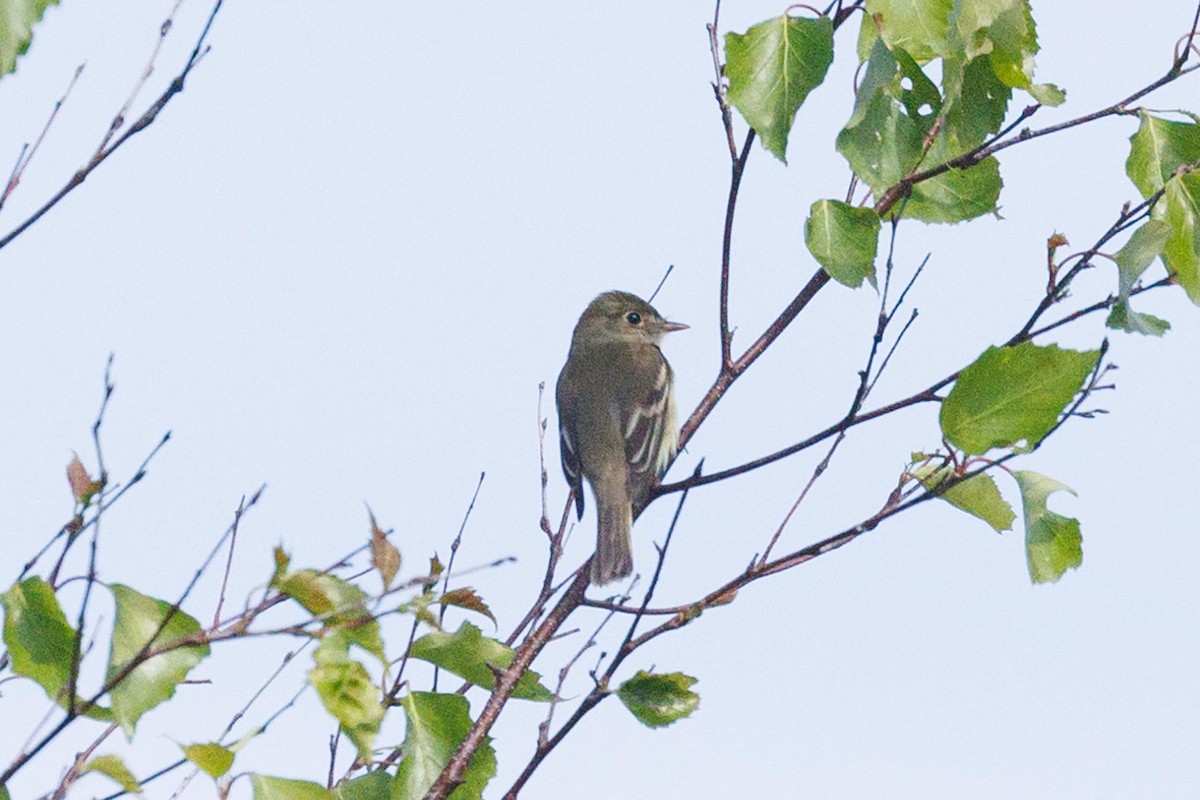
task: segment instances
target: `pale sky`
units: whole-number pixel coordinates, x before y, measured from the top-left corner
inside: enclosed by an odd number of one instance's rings
[[[545,538],[538,528],[538,383],[553,387],[578,313],[597,292],[617,287],[648,296],[672,263],[676,267],[654,305],[693,328],[666,341],[684,417],[717,374],[717,278],[729,161],[715,102],[704,3],[365,3],[346,5],[228,1],[211,34],[212,49],[166,112],[0,256],[0,529],[6,551],[3,585],[71,513],[63,471],[74,449],[94,467],[90,436],[107,355],[114,352],[117,389],[105,427],[107,465],[125,479],[167,428],[174,434],[143,483],[104,519],[101,576],[172,600],[231,519],[240,497],[267,483],[261,504],[243,521],[230,598],[238,604],[271,574],[271,549],[282,542],[298,565],[322,566],[365,541],[367,501],[417,574],[435,550],[445,558],[481,471],[487,474],[456,562],[463,568],[514,555],[518,563],[467,576],[509,631],[540,585]],[[735,601],[630,657],[619,678],[649,667],[695,675],[702,705],[691,718],[652,732],[609,699],[574,731],[521,794],[529,800],[635,798],[1195,797],[1200,791],[1200,510],[1195,499],[1200,315],[1179,290],[1154,292],[1138,307],[1173,323],[1163,340],[1110,333],[1117,389],[1095,399],[1110,414],[1070,424],[1017,467],[1045,472],[1079,492],[1053,496],[1050,508],[1082,521],[1084,564],[1054,585],[1030,586],[1020,527],[1003,535],[942,503],[926,503],[839,551],[745,589]],[[1057,230],[1083,250],[1138,196],[1123,170],[1135,118],[1113,118],[1002,153],[1002,219],[900,228],[896,260],[906,275],[928,253],[930,263],[909,299],[921,312],[870,405],[902,397],[961,367],[1020,328],[1045,286],[1045,239]],[[50,196],[91,155],[143,68],[171,2],[145,2],[120,11],[68,0],[48,13],[17,73],[0,80],[0,164],[12,164],[83,61],[86,70],[0,220],[0,236]],[[877,294],[832,285],[729,393],[670,474],[728,467],[801,439],[845,413],[873,331]],[[843,196],[850,171],[831,145],[852,104],[855,21],[839,32],[833,69],[801,111],[785,167],[757,146],[744,179],[733,249],[732,307],[736,351],[751,341],[814,272],[801,227],[813,199]],[[1191,2],[1134,3],[1038,4],[1038,78],[1066,88],[1068,103],[1035,116],[1037,127],[1100,109],[1161,76],[1196,10]],[[769,539],[825,451],[817,449],[689,497],[655,603],[686,603],[738,573]],[[780,546],[793,550],[871,515],[913,452],[941,443],[932,405],[856,429],[787,530]],[[177,757],[174,743],[213,739],[294,642],[219,647],[173,704],[144,718],[129,763],[141,775]],[[310,691],[269,734],[240,752],[235,769],[325,781],[332,723]],[[513,702],[494,731],[500,772],[485,796],[499,797],[526,762],[545,707]],[[187,0],[136,109],[142,109],[184,62],[210,6]],[[0,756],[6,764],[46,705],[39,688],[5,684]],[[11,786],[14,798],[47,791],[86,737],[36,759]],[[634,528],[636,568],[648,573],[675,503],[656,503]],[[743,0],[722,8],[722,31],[739,30],[782,11],[783,4]],[[305,653],[254,710],[260,720],[286,702],[311,664]],[[1148,98],[1147,107],[1200,109],[1197,75]],[[1106,333],[1097,315],[1042,342],[1093,348]],[[1079,303],[1100,300],[1116,287],[1116,271],[1102,265],[1076,284]],[[550,510],[556,517],[566,497],[553,434],[546,439]],[[549,648],[536,666],[551,679],[579,646],[581,633]],[[571,567],[591,553],[595,521],[589,512],[567,547]],[[210,578],[187,611],[211,619],[217,588]],[[574,671],[566,695],[586,694],[594,651]],[[180,778],[151,783],[147,797],[169,797]],[[78,796],[109,793],[101,778],[88,778]],[[213,797],[208,780],[196,779],[186,797]],[[398,652],[407,624],[389,630],[389,649]],[[398,713],[379,743],[402,739]],[[100,752],[128,752],[116,736]],[[596,612],[567,627],[597,625]],[[541,411],[555,424],[550,392]]]

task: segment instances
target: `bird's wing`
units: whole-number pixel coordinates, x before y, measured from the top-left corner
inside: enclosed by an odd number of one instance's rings
[[[578,518],[582,518],[584,511],[585,496],[583,491],[582,478],[582,472],[578,450],[577,440],[566,424],[560,419],[559,433],[561,462],[564,475],[574,494]]]
[[[627,458],[632,470],[639,473],[649,473],[656,479],[664,472],[674,454],[677,435],[672,394],[672,371],[660,352],[652,368],[653,381],[648,381],[650,388],[626,406],[627,413],[621,424]]]

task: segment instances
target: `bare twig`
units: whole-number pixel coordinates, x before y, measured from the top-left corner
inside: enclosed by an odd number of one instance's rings
[[[721,0],[715,0],[713,19],[706,27],[709,39],[710,53],[713,61],[714,75],[713,87],[714,95],[720,110],[723,127],[728,145],[731,162],[736,164],[739,158],[734,135],[731,110],[727,98],[727,90],[720,52],[719,36],[719,24]]]
[[[450,547],[450,553],[443,578],[442,594],[445,594],[449,589],[449,585],[457,552],[461,544],[463,535],[486,475],[485,471],[481,472],[472,497],[464,515],[458,531]],[[447,608],[443,603],[439,609],[438,624],[441,628]],[[435,666],[433,678],[433,691],[437,690],[439,671]]]
[[[227,590],[229,576],[231,572],[237,540],[237,535],[240,521],[247,508],[245,495],[243,495],[239,502],[230,532],[228,554],[223,572],[218,600],[212,624],[216,627],[220,621]]]
[[[51,800],[62,800],[70,786],[79,778],[93,752],[118,728],[118,724],[114,722],[108,726],[82,751],[77,753],[74,761],[51,796]]]
[[[56,102],[42,130],[32,146],[24,146],[7,183],[3,191],[0,195],[0,210],[19,184],[24,172],[47,135],[59,111],[65,103],[78,80],[84,68],[83,63],[76,68],[68,85],[62,96]]]
[[[0,249],[6,246],[36,222],[71,192],[85,181],[92,171],[107,159],[133,136],[150,126],[172,99],[184,89],[186,79],[208,50],[207,37],[224,0],[216,0],[192,52],[180,73],[171,82],[167,88],[145,112],[108,145],[99,151],[82,167],[75,173],[61,189],[29,217],[0,239]]]
[[[126,101],[113,119],[108,130],[102,140],[92,159],[102,156],[106,147],[123,125],[137,96],[153,73],[156,61],[166,37],[173,28],[174,18],[182,4],[183,0],[176,0],[174,5],[166,20],[160,25],[159,32],[155,45],[144,69]]]
[[[748,133],[740,154],[733,160],[725,218],[722,246],[719,305],[719,333],[721,340],[721,375],[727,374],[733,367],[731,352],[732,334],[730,328],[728,307],[729,303],[730,265],[734,215],[737,205],[738,193],[745,168],[756,134],[752,128]],[[681,433],[680,449],[686,444],[686,439]]]

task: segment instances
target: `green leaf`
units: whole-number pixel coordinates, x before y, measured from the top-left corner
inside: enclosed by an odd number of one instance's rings
[[[890,51],[882,40],[876,39],[860,85],[851,117],[837,138],[837,148],[850,165],[855,174],[867,184],[877,196],[906,176],[922,160],[923,142],[941,110],[941,97],[936,87],[903,50]]]
[[[1075,494],[1071,488],[1053,479],[1032,471],[1018,471],[1014,474],[1022,494],[1026,531],[1026,550],[1029,572],[1033,584],[1056,582],[1067,570],[1079,567],[1082,562],[1082,540],[1079,521],[1048,511],[1047,502],[1050,495],[1060,490]]]
[[[880,31],[886,44],[891,48],[899,47],[910,53],[916,61],[922,64],[948,51],[949,21],[954,0],[867,0],[863,25]]]
[[[92,772],[104,775],[114,781],[126,792],[137,794],[141,792],[141,785],[119,756],[112,754],[107,754],[92,758],[81,770],[81,774]]]
[[[999,163],[995,157],[988,157],[965,169],[953,169],[917,184],[903,209],[903,216],[931,223],[957,223],[995,212],[1003,184],[999,172]],[[928,155],[928,164],[935,165],[950,160],[961,153],[948,151],[945,134],[936,137]]]
[[[410,649],[410,657],[424,660],[450,672],[480,687],[490,690],[496,685],[493,669],[503,670],[512,663],[514,653],[512,649],[500,642],[483,636],[479,628],[464,620],[456,632],[432,632],[415,641]],[[540,674],[528,669],[520,678],[512,694],[514,698],[548,702],[554,698],[553,693],[540,683]]]
[[[1145,111],[1139,111],[1139,129],[1130,137],[1131,147],[1126,163],[1126,173],[1145,199],[1163,188],[1181,166],[1192,165],[1200,161],[1200,126],[1193,122],[1178,122],[1154,116]]]
[[[347,631],[353,642],[383,662],[387,662],[379,625],[366,608],[367,595],[361,588],[338,577],[312,569],[304,569],[293,572],[279,571],[272,581],[272,586],[284,594],[294,599],[313,615],[322,619],[328,628],[338,627]]]
[[[1170,328],[1169,323],[1151,315],[1134,312],[1129,303],[1130,290],[1156,257],[1161,255],[1170,235],[1171,227],[1161,220],[1149,220],[1134,232],[1130,239],[1114,256],[1119,272],[1118,299],[1111,310],[1106,322],[1108,327],[1146,335],[1161,336]]]
[[[871,208],[856,208],[837,200],[817,200],[812,206],[805,224],[805,240],[809,250],[830,276],[841,283],[852,288],[860,286],[865,278],[874,282],[874,266],[881,223],[879,216]]]
[[[1113,329],[1153,336],[1163,336],[1171,327],[1169,322],[1153,315],[1136,312],[1130,307],[1128,298],[1120,298],[1114,303],[1106,320],[1106,326]]]
[[[357,748],[360,758],[369,759],[372,743],[383,719],[385,710],[381,702],[380,694],[364,665],[347,657],[351,640],[347,631],[336,629],[327,632],[314,654],[316,665],[309,673],[309,680],[316,690],[324,706],[335,718]]]
[[[430,589],[426,589],[423,594],[397,607],[400,613],[412,613],[420,621],[434,629],[440,629],[439,617],[430,611],[430,607],[435,601],[435,593]]]
[[[26,52],[31,42],[33,25],[40,22],[46,9],[51,5],[57,5],[59,0],[5,0],[0,6],[0,77],[15,70],[17,58]]]
[[[0,784],[0,800],[11,800],[11,796],[9,793],[6,785]]]
[[[1170,234],[1163,250],[1163,261],[1193,303],[1200,305],[1200,170],[1177,175],[1167,182],[1165,195],[1155,209],[1155,216],[1164,220],[1170,227]]]
[[[65,707],[70,701],[62,694],[70,679],[76,632],[67,620],[50,585],[40,577],[30,577],[13,586],[1,596],[5,614],[3,638],[11,659],[13,672],[34,680],[43,688],[51,700]]]
[[[335,787],[333,794],[339,800],[390,800],[392,788],[392,776],[382,769],[378,769]]]
[[[1012,90],[997,77],[988,58],[982,56],[965,63],[950,58],[943,65],[943,85],[946,98],[946,131],[964,151],[977,147],[989,136],[999,131],[1004,122]]]
[[[970,148],[957,140],[958,132],[944,127],[935,135],[935,129],[944,107],[940,92],[910,55],[900,48],[889,50],[882,40],[876,38],[850,119],[837,138],[837,149],[877,198],[910,174],[953,160]],[[896,214],[928,222],[959,222],[995,211],[1002,186],[997,159],[986,158],[966,169],[953,169],[916,184],[906,202],[896,207]],[[973,128],[964,132],[978,137]],[[975,127],[990,125],[986,120]]]
[[[1032,84],[1025,88],[1037,102],[1044,106],[1055,107],[1064,103],[1066,99],[1066,92],[1055,84],[1045,83],[1047,84]]]
[[[401,699],[407,721],[407,729],[403,747],[404,756],[392,787],[391,800],[420,800],[434,783],[472,726],[467,699],[459,695],[422,692],[413,692]],[[483,789],[496,772],[496,760],[490,737],[485,737],[484,743],[475,751],[463,776],[463,782],[450,796],[450,800],[476,800],[482,796]]]
[[[1132,287],[1154,260],[1162,253],[1170,235],[1171,227],[1160,220],[1149,220],[1135,231],[1123,247],[1114,255],[1119,271],[1119,295],[1127,297]]]
[[[823,81],[833,58],[833,24],[829,18],[796,18],[786,14],[755,25],[744,34],[728,33],[725,40],[726,56],[725,74],[729,82],[728,99],[760,137],[765,148],[786,164],[787,139],[797,111],[809,93]]]
[[[698,679],[679,672],[660,674],[639,671],[636,675],[621,684],[616,693],[621,701],[640,722],[651,728],[665,727],[695,711],[699,704],[699,695],[689,689]]]
[[[330,574],[311,569],[304,569],[293,572],[285,572],[278,574],[272,584],[274,588],[294,599],[313,615],[331,617],[340,614],[357,611],[365,605],[366,593],[357,586]]]
[[[233,751],[216,742],[207,742],[188,745],[181,747],[186,759],[214,779],[218,779],[227,773],[233,763],[235,755]]]
[[[114,584],[110,587],[117,606],[106,683],[111,683],[148,645],[154,650],[201,632],[201,626],[194,618],[164,601],[148,597],[124,585]],[[138,719],[145,713],[174,695],[176,686],[185,679],[189,671],[209,654],[209,645],[180,646],[147,659],[126,675],[110,691],[113,714],[128,736],[132,737]]]
[[[1039,50],[1035,24],[1028,0],[958,0],[951,21],[951,46],[956,52],[960,48],[967,61],[986,55],[997,78],[1006,86],[1026,90],[1040,103],[1047,105],[1060,105],[1065,99],[1065,92],[1051,84],[1034,84],[1034,57]]]
[[[1003,498],[993,478],[989,474],[980,473],[956,484],[941,492],[939,497],[957,508],[982,520],[998,532],[1010,530],[1015,517],[1012,507]],[[932,491],[954,475],[954,467],[927,465],[913,473],[925,488]]]
[[[266,776],[258,774],[250,774],[253,800],[335,800],[334,794],[325,787],[319,784],[311,782]]]
[[[940,424],[945,438],[968,455],[984,453],[994,447],[1014,447],[1023,441],[1028,448],[1036,446],[1055,424],[1099,359],[1099,350],[1079,352],[1025,342],[1011,347],[991,347],[960,373],[940,412]]]

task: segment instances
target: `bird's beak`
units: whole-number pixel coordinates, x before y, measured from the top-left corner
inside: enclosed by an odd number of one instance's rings
[[[681,323],[666,321],[662,327],[665,333],[685,330],[689,328],[689,325]]]

